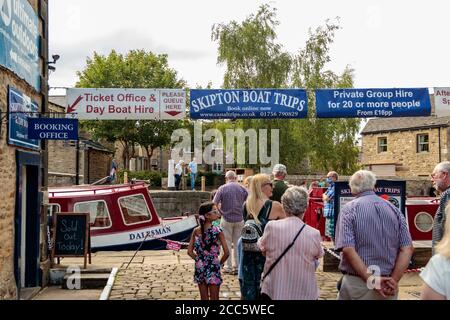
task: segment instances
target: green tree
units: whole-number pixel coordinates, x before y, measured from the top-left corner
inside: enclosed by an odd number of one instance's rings
[[[184,80],[178,79],[177,72],[169,67],[167,55],[163,54],[159,55],[141,50],[131,50],[125,55],[119,54],[114,50],[107,56],[100,55],[95,52],[92,58],[88,58],[86,67],[81,71],[77,72],[79,79],[75,87],[90,88],[183,88],[185,84]],[[83,126],[89,129],[96,138],[102,138],[112,142],[119,141],[123,147],[123,152],[122,156],[126,169],[128,169],[129,159],[134,156],[135,144],[139,144],[146,150],[148,155],[152,155],[155,148],[167,145],[170,141],[170,136],[166,133],[179,125],[181,121],[166,121],[144,120],[139,121],[131,120],[116,121],[111,120],[83,122]]]
[[[358,151],[356,137],[359,131],[360,119],[345,119],[341,118],[329,119],[315,119],[315,101],[314,90],[321,88],[353,88],[353,70],[348,65],[340,76],[324,68],[331,60],[329,53],[330,47],[334,40],[335,32],[340,29],[338,19],[334,24],[327,20],[325,26],[320,26],[313,32],[309,30],[309,37],[304,48],[295,56],[292,73],[292,86],[306,88],[308,95],[308,119],[304,124],[300,135],[308,140],[308,160],[313,171],[322,171],[335,170],[343,174],[352,174],[357,168]]]
[[[212,30],[212,40],[218,42],[218,64],[226,65],[223,88],[306,88],[308,93],[309,109],[308,119],[244,120],[237,121],[242,129],[254,128],[279,129],[280,141],[280,161],[287,165],[290,172],[307,173],[314,171],[324,171],[332,168],[342,173],[349,173],[356,167],[357,153],[355,142],[359,124],[359,119],[315,119],[314,90],[318,88],[335,87],[353,87],[353,74],[351,68],[346,68],[342,75],[337,75],[331,71],[325,69],[325,65],[330,61],[329,50],[334,38],[335,31],[339,29],[338,23],[326,23],[326,27],[320,27],[310,34],[305,47],[296,54],[290,54],[284,51],[282,46],[276,42],[276,26],[280,23],[276,18],[276,9],[262,4],[256,14],[252,14],[241,23],[233,21],[227,24],[215,24]]]
[[[289,74],[292,67],[293,60],[290,54],[284,52],[282,46],[276,42],[276,35],[275,28],[279,23],[276,19],[276,9],[266,5],[262,5],[256,14],[251,15],[241,23],[232,20],[229,24],[217,24],[212,27],[212,40],[218,42],[218,64],[226,64],[223,86],[225,88],[283,88],[288,87]],[[259,129],[279,129],[283,128],[286,130],[280,130],[280,146],[283,145],[282,141],[290,142],[290,120],[263,120],[245,119],[236,122],[236,126],[246,130],[250,128]]]

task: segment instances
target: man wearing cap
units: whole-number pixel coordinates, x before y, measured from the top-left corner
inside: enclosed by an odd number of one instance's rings
[[[288,187],[284,180],[287,174],[286,166],[282,164],[276,164],[273,169],[273,174],[274,178],[273,183],[273,193],[271,197],[270,196],[270,200],[281,202],[281,198],[284,193],[288,188]]]
[[[175,174],[174,172],[175,179],[175,184],[176,190],[180,190],[180,186],[183,170],[184,161],[183,160],[179,160],[178,164],[175,167]]]

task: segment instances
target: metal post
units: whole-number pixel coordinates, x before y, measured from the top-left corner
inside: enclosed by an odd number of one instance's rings
[[[77,140],[76,149],[76,175],[75,184],[78,185],[79,185],[79,166],[80,158],[79,154],[80,148],[80,144],[79,140]]]

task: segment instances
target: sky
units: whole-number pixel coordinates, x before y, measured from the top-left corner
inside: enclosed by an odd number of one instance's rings
[[[355,88],[402,88],[450,86],[450,52],[449,27],[450,1],[435,0],[421,1],[392,0],[388,1],[318,0],[311,1],[287,0],[266,1],[254,0],[163,0],[156,1],[150,0],[51,0],[49,4],[49,55],[59,54],[60,58],[55,65],[57,71],[51,72],[49,83],[51,88],[74,86],[77,80],[76,71],[85,69],[87,57],[92,57],[94,51],[106,55],[113,49],[124,54],[133,49],[142,49],[159,54],[168,54],[169,66],[177,71],[179,76],[186,81],[189,87],[205,86],[211,81],[214,88],[221,88],[225,66],[217,65],[217,55],[218,43],[211,40],[211,27],[217,23],[228,23],[233,20],[240,22],[253,13],[257,12],[259,6],[266,3],[277,9],[277,17],[280,23],[277,27],[277,42],[283,46],[284,50],[293,54],[303,48],[308,37],[308,31],[324,24],[326,20],[339,17],[342,29],[337,32],[330,53],[331,61],[326,68],[339,74],[348,65],[355,70]],[[63,89],[52,89],[50,94],[65,94]]]

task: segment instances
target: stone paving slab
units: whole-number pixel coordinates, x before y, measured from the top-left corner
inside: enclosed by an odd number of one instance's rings
[[[98,252],[92,259],[93,264],[87,267],[92,268],[101,266],[116,267],[120,268],[115,280],[109,299],[114,300],[143,300],[150,299],[161,300],[174,299],[199,300],[200,296],[197,285],[193,282],[194,262],[187,254],[187,249],[177,252],[165,250],[150,250],[139,252],[127,269],[128,263],[135,252]],[[320,300],[335,300],[337,296],[336,284],[342,275],[338,272],[322,272],[322,264],[316,273],[318,283],[320,290]],[[419,300],[422,282],[417,273],[417,272],[405,274],[400,283],[399,300]],[[224,280],[220,290],[220,300],[240,300],[239,282],[236,275],[222,274]],[[65,265],[75,264],[82,264],[83,258],[67,258],[62,261]]]

